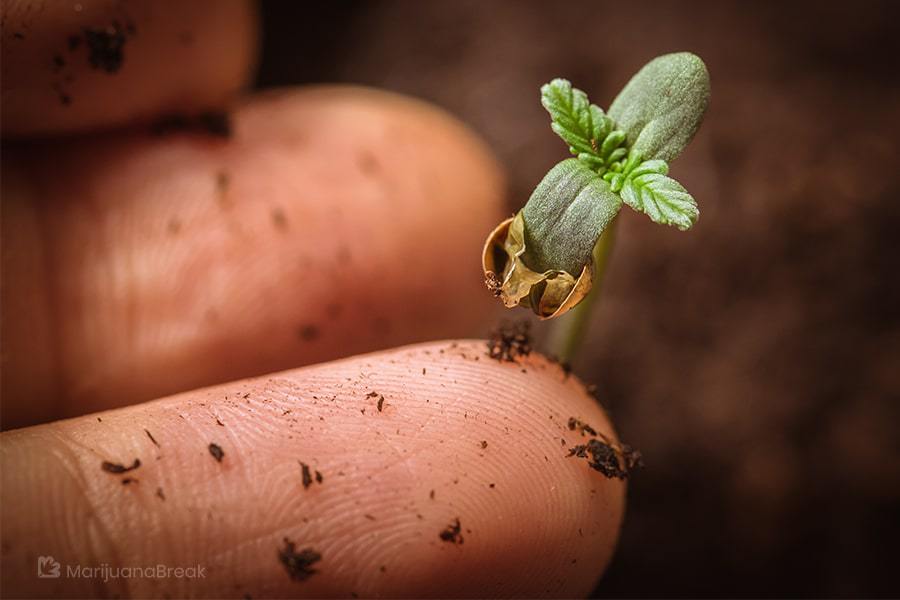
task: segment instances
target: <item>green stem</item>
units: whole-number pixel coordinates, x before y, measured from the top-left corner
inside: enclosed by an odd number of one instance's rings
[[[593,284],[591,290],[581,303],[564,316],[560,317],[551,335],[550,350],[561,362],[570,364],[583,341],[589,324],[592,308],[601,290],[615,238],[615,231],[618,218],[616,216],[603,232],[594,247],[593,252],[594,271],[593,276]]]

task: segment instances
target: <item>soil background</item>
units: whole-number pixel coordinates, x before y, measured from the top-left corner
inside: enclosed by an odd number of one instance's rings
[[[694,596],[895,596],[900,513],[900,342],[898,244],[900,233],[900,90],[896,58],[900,55],[900,2],[507,2],[475,0],[458,2],[264,2],[265,39],[258,87],[316,82],[353,82],[395,90],[440,104],[482,133],[510,172],[510,212],[521,206],[543,174],[566,155],[538,101],[538,86],[556,76],[566,77],[603,107],[643,63],[661,53],[689,49],[704,58],[711,73],[713,97],[706,121],[688,150],[671,169],[699,201],[702,220],[688,234],[654,225],[643,216],[626,211],[589,344],[573,368],[585,380],[595,382],[624,439],[643,450],[647,467],[633,479],[623,538],[613,563],[594,593],[599,597]]]

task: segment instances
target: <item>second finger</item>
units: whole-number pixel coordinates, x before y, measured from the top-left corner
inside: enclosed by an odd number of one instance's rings
[[[481,285],[478,258],[482,236],[501,217],[504,187],[498,167],[481,143],[454,119],[424,104],[388,94],[349,88],[325,88],[260,97],[235,110],[235,136],[228,141],[184,133],[160,137],[140,133],[66,142],[21,144],[7,149],[4,157],[3,198],[4,424],[9,427],[121,405],[216,382],[416,340],[478,332],[494,307]]]

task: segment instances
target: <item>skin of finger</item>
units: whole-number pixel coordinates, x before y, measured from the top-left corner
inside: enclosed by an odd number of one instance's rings
[[[62,2],[55,0],[14,0],[2,3],[3,30],[1,39],[3,59],[1,99],[3,136],[35,135],[98,128],[154,117],[162,113],[207,110],[221,105],[248,81],[256,61],[258,19],[254,4],[248,0],[129,0],[85,0]]]
[[[234,596],[377,597],[583,596],[589,592],[610,559],[623,515],[625,486],[620,480],[605,478],[577,457],[567,458],[567,449],[587,439],[566,426],[569,416],[580,418],[611,438],[614,434],[605,413],[577,379],[546,359],[534,355],[518,363],[501,363],[487,357],[484,341],[434,342],[219,386],[141,405],[7,433],[2,436],[3,591],[8,595]],[[51,580],[34,577],[36,556],[51,555],[63,565],[199,565],[206,568],[203,579]],[[293,581],[277,557],[285,538],[322,554],[306,581]],[[122,475],[101,470],[103,460],[129,465],[139,458],[141,467]],[[460,543],[442,540],[439,534],[459,518]],[[312,482],[304,488],[301,463],[309,465]],[[225,455],[217,462],[207,447],[216,443]]]
[[[392,94],[356,88],[326,87],[270,94],[250,100],[234,111],[235,136],[226,140],[194,134],[115,134],[61,142],[8,144],[4,154],[3,200],[3,414],[6,428],[148,400],[201,386],[415,341],[484,333],[498,310],[482,283],[478,259],[483,236],[502,216],[505,188],[501,169],[481,141],[455,119],[428,105]]]

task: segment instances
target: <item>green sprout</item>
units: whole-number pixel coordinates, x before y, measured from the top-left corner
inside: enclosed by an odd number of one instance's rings
[[[684,52],[657,57],[642,68],[616,97],[607,113],[589,101],[587,95],[564,79],[555,79],[541,88],[541,103],[551,115],[551,129],[567,143],[573,156],[555,165],[537,186],[525,206],[516,215],[500,224],[488,237],[482,258],[487,287],[509,308],[520,306],[529,308],[542,319],[556,318],[579,306],[567,319],[557,355],[568,361],[583,336],[589,310],[603,276],[612,245],[616,218],[623,203],[658,223],[687,230],[700,216],[696,201],[679,182],[668,176],[668,163],[678,156],[696,132],[709,102],[709,76],[702,59],[690,53]]]

